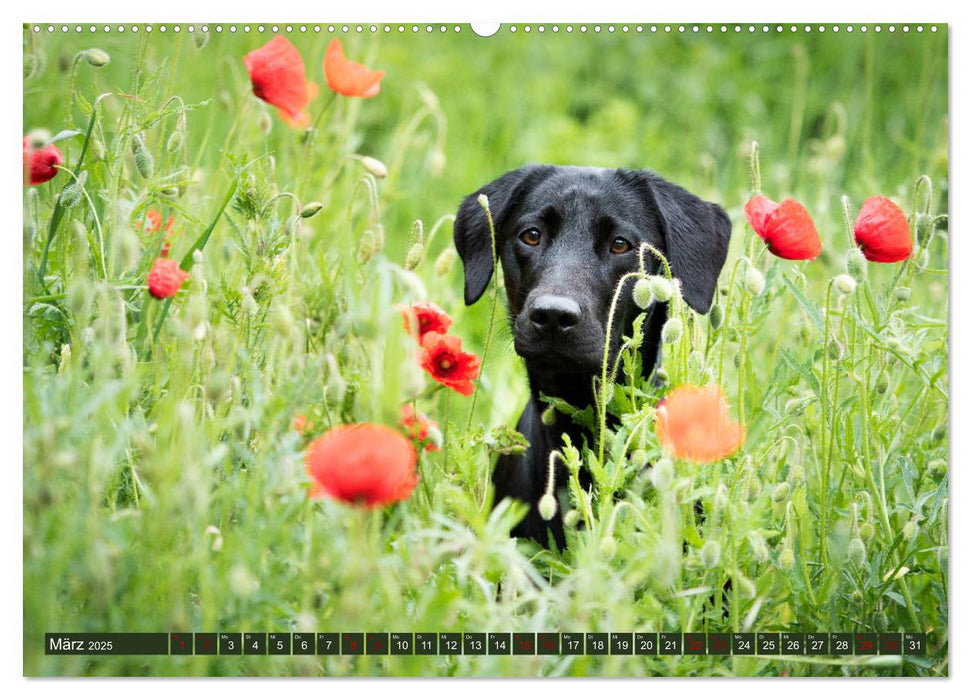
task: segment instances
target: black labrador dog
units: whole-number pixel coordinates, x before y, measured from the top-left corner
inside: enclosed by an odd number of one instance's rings
[[[550,535],[560,549],[566,547],[560,507],[552,521],[542,520],[537,505],[546,488],[549,453],[559,447],[564,432],[579,446],[581,429],[559,412],[552,426],[542,424],[540,393],[558,397],[580,407],[593,403],[592,378],[600,374],[606,338],[606,324],[612,297],[621,276],[638,268],[638,247],[644,241],[664,252],[688,305],[701,314],[709,310],[731,236],[731,221],[720,207],[705,201],[649,171],[567,166],[529,165],[505,174],[463,199],[454,222],[454,242],[465,269],[465,303],[470,306],[482,296],[493,274],[492,240],[486,215],[477,198],[487,195],[495,229],[497,254],[502,266],[515,350],[525,361],[532,395],[516,426],[531,444],[524,455],[501,455],[494,469],[495,504],[507,496],[530,504],[530,511],[512,532],[515,536],[530,537],[547,547]],[[658,363],[661,329],[667,317],[667,305],[654,303],[644,326],[645,339],[640,349],[643,373],[650,374]],[[611,361],[640,310],[632,300],[633,281],[620,294],[609,345]],[[566,467],[557,459],[556,485],[566,485]],[[647,272],[657,271],[661,265],[653,255],[644,254]]]

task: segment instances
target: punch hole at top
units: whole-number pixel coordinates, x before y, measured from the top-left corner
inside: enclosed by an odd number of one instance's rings
[[[471,23],[471,28],[474,33],[481,37],[489,37],[495,35],[499,30],[502,24],[498,23]]]

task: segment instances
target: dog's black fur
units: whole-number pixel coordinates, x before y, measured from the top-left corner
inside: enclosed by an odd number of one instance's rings
[[[464,198],[454,224],[454,242],[465,267],[465,304],[474,304],[486,290],[493,273],[492,239],[486,215],[477,199],[486,193],[495,228],[497,253],[502,266],[516,352],[525,360],[532,395],[516,426],[531,444],[525,455],[503,455],[494,470],[495,504],[507,496],[530,504],[531,510],[512,533],[548,545],[550,533],[559,548],[566,547],[560,508],[551,522],[542,520],[536,506],[546,487],[549,453],[560,446],[563,432],[580,445],[580,428],[558,412],[553,426],[542,424],[540,393],[555,396],[581,407],[592,403],[592,378],[601,371],[608,313],[619,278],[638,267],[638,247],[646,241],[665,253],[687,305],[702,314],[709,309],[726,256],[732,227],[725,211],[648,171],[548,165],[530,165],[510,172]],[[644,326],[645,339],[640,349],[643,373],[651,373],[658,361],[661,329],[667,317],[667,304],[653,304]],[[630,336],[638,309],[631,299],[632,282],[620,294],[607,358],[613,360],[624,334]],[[557,459],[556,484],[566,484],[566,467]],[[648,272],[659,270],[657,258],[648,253],[643,257]]]

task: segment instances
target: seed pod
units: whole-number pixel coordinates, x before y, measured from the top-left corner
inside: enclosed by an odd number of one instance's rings
[[[612,535],[607,535],[600,541],[599,550],[605,559],[612,559],[616,553],[616,542]]]
[[[451,270],[454,264],[457,254],[456,250],[452,247],[447,247],[439,254],[434,263],[434,271],[437,276],[442,277],[446,276]]]
[[[900,287],[894,290],[894,296],[896,300],[902,302],[906,302],[910,299],[911,291],[909,287]]]
[[[856,282],[854,278],[848,274],[843,273],[838,275],[834,278],[834,285],[841,294],[848,295],[853,293],[856,286]]]
[[[105,66],[110,62],[110,58],[109,54],[102,50],[97,48],[93,48],[85,51],[83,53],[85,59],[91,66],[99,68]]]
[[[720,546],[718,542],[713,540],[709,540],[704,544],[699,553],[700,560],[704,568],[710,570],[715,568],[720,560],[721,552]]]
[[[321,211],[323,204],[315,201],[306,204],[300,211],[299,216],[304,219],[308,219],[314,216]]]
[[[793,549],[787,545],[782,551],[779,557],[778,563],[780,568],[784,571],[789,571],[793,566],[795,562],[794,553]]]
[[[866,281],[868,272],[867,261],[862,251],[858,248],[854,247],[849,250],[846,255],[845,262],[846,271],[856,282],[861,283]]]
[[[552,519],[556,513],[557,509],[557,505],[556,500],[551,493],[548,492],[543,494],[538,503],[538,510],[540,515],[543,520],[548,521]]]
[[[760,296],[765,288],[765,279],[762,273],[756,267],[749,266],[746,271],[744,278],[744,285],[748,292],[754,296]]]
[[[866,548],[864,543],[860,537],[855,537],[850,540],[847,552],[848,559],[851,564],[858,568],[863,566],[866,561]]]
[[[653,297],[658,301],[663,303],[669,301],[673,295],[673,285],[667,278],[657,275],[649,277],[651,290]]]
[[[550,405],[541,413],[541,421],[543,425],[547,426],[551,426],[554,424],[556,416],[556,411],[554,406]]]
[[[716,330],[720,328],[724,319],[724,313],[720,304],[718,304],[717,299],[710,309],[708,316],[710,325],[713,330]]]
[[[637,306],[642,309],[647,309],[653,300],[653,296],[650,281],[646,278],[639,278],[635,283],[632,295],[634,301]]]
[[[673,463],[670,459],[662,458],[655,463],[651,471],[650,477],[653,484],[658,491],[666,491],[671,484],[674,478],[674,468]]]
[[[668,344],[672,344],[677,342],[681,339],[683,331],[683,324],[680,318],[676,317],[672,317],[666,322],[662,328],[661,338],[663,343]]]
[[[776,503],[780,503],[784,501],[788,498],[791,491],[791,485],[787,482],[778,483],[773,490],[771,496],[772,501]]]

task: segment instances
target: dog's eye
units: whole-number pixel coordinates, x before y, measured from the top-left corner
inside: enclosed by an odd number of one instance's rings
[[[519,237],[522,242],[530,246],[537,246],[541,240],[541,234],[536,228],[531,228],[521,233]]]
[[[610,244],[610,253],[619,254],[625,253],[632,249],[632,244],[627,239],[620,237],[615,237]]]

